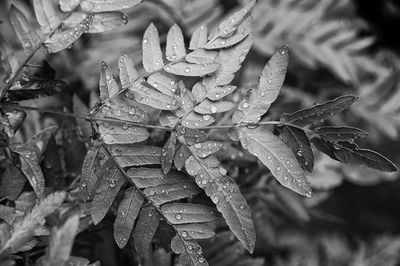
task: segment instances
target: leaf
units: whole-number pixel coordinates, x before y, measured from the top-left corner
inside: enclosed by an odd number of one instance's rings
[[[364,137],[368,135],[368,133],[362,130],[357,128],[341,126],[337,127],[333,126],[330,126],[326,127],[320,127],[313,129],[313,133],[317,135],[320,138],[322,138],[333,143],[336,143],[342,141],[353,141],[358,138]]]
[[[19,64],[18,60],[13,51],[13,49],[8,41],[4,39],[4,38],[1,34],[0,37],[0,54],[1,66],[6,73],[9,74],[9,77],[13,77],[16,72],[19,66]]]
[[[78,232],[78,228],[80,215],[79,208],[77,208],[69,213],[69,216],[62,225],[57,228],[53,228],[50,239],[49,245],[44,256],[40,260],[39,265],[45,266],[60,265],[64,265],[69,259],[70,255],[73,245],[75,237]]]
[[[360,165],[386,172],[393,172],[397,171],[397,167],[388,159],[382,155],[374,151],[366,149],[359,149],[357,145],[349,143],[340,143],[340,145],[334,149],[334,153],[337,158],[344,163],[349,163],[356,164]]]
[[[211,114],[229,111],[230,110],[235,106],[232,102],[224,101],[213,102],[207,99],[206,99],[194,107],[194,111],[200,114]]]
[[[123,184],[126,182],[124,177],[116,166],[108,167],[106,163],[108,169],[103,172],[105,172],[103,176],[101,176],[100,183],[95,196],[92,203],[91,210],[91,218],[96,226],[105,216]]]
[[[182,119],[182,123],[185,127],[194,129],[197,128],[201,128],[209,125],[216,121],[215,120],[212,116],[211,116],[207,114],[205,115],[200,115],[193,112],[191,112]]]
[[[62,11],[66,12],[71,11],[77,7],[80,4],[81,0],[59,0],[60,7]]]
[[[168,203],[161,206],[161,211],[171,224],[178,224],[197,223],[213,221],[219,219],[219,215],[213,208],[203,205],[199,204],[179,203]]]
[[[41,28],[41,30],[44,34],[48,34],[53,31],[59,26],[61,22],[60,17],[61,13],[58,9],[57,3],[55,1],[49,0],[34,0],[33,3],[36,18]]]
[[[118,61],[119,73],[120,81],[123,89],[126,89],[133,85],[135,81],[139,78],[139,75],[135,67],[132,57],[126,54],[122,54],[119,59]]]
[[[178,133],[178,136],[183,136],[185,140],[185,142],[189,145],[194,145],[192,144],[203,142],[207,140],[207,134],[206,134],[203,132],[202,131],[184,127],[184,126],[179,125],[177,128],[176,132]]]
[[[175,170],[171,170],[168,174],[163,174],[162,169],[156,168],[149,168],[141,167],[139,168],[130,168],[126,171],[128,176],[135,185],[139,188],[143,188],[154,187],[169,184],[184,182],[189,182],[188,176],[181,172]]]
[[[149,133],[143,128],[131,126],[125,124],[121,126],[113,125],[105,123],[99,124],[99,132],[103,141],[107,144],[130,144],[144,141],[149,137]]]
[[[314,164],[314,159],[313,152],[311,148],[310,140],[309,139],[304,131],[298,128],[290,126],[283,126],[283,127],[280,133],[280,136],[284,143],[290,148],[303,169],[305,169],[310,172],[312,172]]]
[[[214,63],[218,53],[217,51],[210,51],[203,49],[199,48],[201,49],[197,49],[187,55],[186,54],[185,60],[190,63],[197,64],[205,64]]]
[[[139,217],[133,234],[134,248],[142,258],[146,253],[153,238],[159,224],[161,218],[157,211],[150,205],[147,205],[142,208],[140,212]]]
[[[207,94],[207,98],[213,101],[216,101],[232,93],[236,90],[237,87],[232,85],[224,85],[226,86],[222,86],[214,87],[213,90],[209,91]]]
[[[179,107],[176,100],[170,96],[162,93],[154,89],[149,86],[145,86],[145,83],[143,84],[137,82],[125,92],[127,97],[133,99],[138,102],[143,104],[148,105],[157,109],[166,110],[173,110]]]
[[[175,91],[175,95],[179,105],[181,108],[175,111],[174,112],[176,116],[181,117],[182,117],[192,111],[195,104],[194,100],[194,96],[192,94],[190,90],[186,89],[184,82],[179,80],[177,90]]]
[[[4,131],[7,135],[9,138],[13,137],[15,133],[20,127],[25,119],[27,115],[26,111],[13,109],[12,107],[8,108],[2,108],[3,117],[1,118],[0,118],[2,121],[1,122],[4,127]]]
[[[249,2],[243,7],[228,18],[222,21],[218,26],[215,32],[209,37],[210,41],[214,40],[219,37],[227,38],[228,37],[232,35],[236,30],[238,26],[239,26],[249,13],[256,2],[255,0],[252,0]]]
[[[170,170],[172,165],[176,147],[176,135],[172,133],[171,133],[170,137],[164,145],[163,148],[161,152],[161,164],[164,174],[167,174]]]
[[[49,38],[44,41],[44,45],[46,49],[47,53],[55,53],[70,47],[78,39],[79,39],[82,34],[88,30],[90,25],[93,21],[93,15],[89,15],[83,19],[79,24],[72,28],[67,28],[62,30],[60,29],[58,30]]]
[[[138,215],[144,200],[143,196],[133,187],[131,187],[126,190],[124,197],[119,206],[117,214],[114,225],[114,238],[117,244],[120,248],[124,247],[129,239],[136,219]]]
[[[185,245],[185,250],[180,254],[179,259],[179,264],[182,265],[205,266],[209,266],[205,258],[201,255],[203,251],[202,250],[199,244],[194,241],[183,241],[184,247]]]
[[[176,228],[184,238],[189,240],[192,239],[205,239],[212,238],[215,234],[215,233],[209,226],[202,224],[192,223],[194,224],[184,224],[176,225]]]
[[[204,141],[206,142],[195,143],[194,145],[190,146],[190,150],[197,156],[201,158],[203,158],[208,157],[208,156],[217,152],[222,148],[222,144],[219,143],[214,141]]]
[[[175,116],[172,112],[173,111],[163,110],[162,110],[159,116],[159,121],[162,126],[172,127],[170,128],[172,128],[176,126],[180,121],[179,117]]]
[[[278,96],[286,75],[289,57],[288,47],[284,46],[275,51],[275,52],[265,66],[261,74],[257,88],[252,90],[250,96],[245,98],[238,106],[238,110],[233,115],[232,119],[234,124],[245,123],[257,123],[268,110],[271,104],[275,101]]]
[[[59,192],[55,192],[49,195],[38,202],[36,204],[29,212],[27,212],[23,218],[17,222],[13,224],[12,232],[8,239],[4,243],[0,249],[0,254],[6,250],[12,253],[18,252],[23,245],[25,245],[34,234],[36,229],[45,222],[44,218],[53,213],[56,209],[60,207],[66,197],[66,192],[61,191]]]
[[[98,146],[92,146],[87,152],[82,165],[81,172],[80,184],[81,194],[83,199],[90,199],[94,190],[95,189],[98,177],[98,169],[100,165],[101,148]]]
[[[340,161],[336,156],[334,152],[334,144],[324,139],[316,137],[311,138],[311,142],[318,150],[327,155],[331,158],[335,160]]]
[[[227,48],[232,46],[238,43],[248,36],[248,35],[252,33],[253,29],[253,22],[251,17],[249,17],[243,21],[239,26],[237,30],[233,35],[226,38],[220,37],[217,38],[210,41],[206,44],[204,46],[205,49],[218,49]]]
[[[147,83],[148,83],[153,87],[162,93],[172,97],[174,97],[174,94],[177,89],[177,84],[175,80],[159,72],[156,72],[148,77],[147,79]]]
[[[10,164],[5,170],[2,176],[0,188],[0,194],[10,200],[15,200],[23,190],[26,180],[25,176],[21,173],[21,172],[14,164]]]
[[[281,118],[282,122],[295,124],[299,126],[304,126],[317,123],[331,117],[337,113],[341,112],[346,109],[358,99],[358,97],[350,95],[345,95],[329,101],[327,101],[321,104],[317,104],[312,107],[301,110],[296,112],[292,114],[284,114]]]
[[[88,28],[87,33],[100,33],[113,30],[114,29],[127,24],[128,22],[128,16],[121,12],[103,12],[101,13],[95,13],[93,16],[93,20],[91,24],[89,26],[89,30]]]
[[[196,182],[206,193],[216,205],[217,209],[221,212],[226,222],[230,229],[250,252],[251,254],[254,249],[256,236],[250,210],[245,199],[241,193],[236,183],[226,175],[226,171],[218,165],[215,167],[210,167],[204,159],[200,159],[193,156],[187,160],[185,165],[186,169],[191,175],[195,176]]]
[[[60,80],[52,80],[44,79],[28,78],[28,81],[21,82],[10,90],[7,91],[7,98],[11,101],[19,101],[45,97],[54,95],[59,93],[69,88],[69,87],[64,81]]]
[[[87,121],[82,119],[76,118],[77,130],[77,134],[81,141],[83,142],[89,140],[90,136],[91,136],[92,130],[91,126]],[[85,115],[89,114],[89,109],[80,99],[75,93],[72,100],[73,104],[73,113],[79,115]]]
[[[82,0],[81,3],[81,7],[84,11],[95,12],[113,11],[118,10],[130,8],[135,6],[142,2],[144,0]]]
[[[154,72],[160,70],[164,67],[164,64],[162,56],[162,52],[160,47],[160,43],[158,31],[152,22],[146,30],[144,34],[142,43],[143,59],[143,64],[145,71],[149,73]]]
[[[41,168],[39,164],[39,158],[37,153],[33,151],[22,148],[23,149],[17,149],[13,151],[19,154],[19,156],[21,165],[20,168],[28,180],[36,194],[40,198],[43,194],[45,186],[45,181],[43,173]]]
[[[32,29],[31,25],[28,21],[23,13],[16,7],[12,4],[10,8],[10,21],[13,28],[19,40],[23,47],[26,54],[28,55],[32,53],[37,45],[40,43],[40,39],[36,32]]]
[[[180,170],[184,167],[185,163],[185,161],[189,158],[191,154],[190,150],[185,146],[187,145],[182,145],[176,150],[174,158],[174,164],[177,169]]]
[[[121,167],[134,166],[138,166],[156,164],[160,164],[161,148],[153,146],[129,145],[113,145],[109,147],[113,157],[116,161]]]
[[[172,62],[176,62],[182,59],[186,55],[186,51],[184,41],[184,39],[181,28],[175,23],[169,30],[167,35],[166,46],[166,59]]]
[[[201,48],[207,43],[208,29],[206,25],[202,25],[196,29],[193,34],[190,41],[189,49],[191,50],[195,50]]]
[[[101,71],[99,89],[100,87],[100,97],[101,101],[105,101],[116,95],[120,90],[120,89],[112,73],[112,72],[106,63],[106,62],[103,61],[101,65]]]
[[[267,130],[259,128],[254,129],[240,128],[239,133],[240,141],[243,147],[258,158],[271,172],[274,177],[284,186],[302,195],[309,197],[311,196],[311,189],[302,169],[301,168],[289,147],[282,143],[277,137]]]
[[[111,101],[106,101],[105,106],[101,109],[101,113],[106,117],[116,119],[129,121],[135,123],[146,123],[148,120],[148,114],[142,110],[139,106],[137,106],[132,102],[125,98],[114,97]]]
[[[151,200],[155,204],[159,206],[165,203],[173,201],[190,197],[201,192],[195,183],[189,180],[187,180],[178,182],[160,185],[156,187],[145,188],[144,192]]]
[[[220,65],[215,63],[205,64],[195,64],[184,62],[175,62],[177,63],[172,63],[165,66],[164,69],[166,72],[171,73],[177,75],[195,77],[199,77],[203,76],[208,75],[216,71],[220,66]]]

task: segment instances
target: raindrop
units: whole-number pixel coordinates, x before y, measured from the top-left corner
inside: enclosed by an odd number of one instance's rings
[[[143,40],[143,43],[147,43],[148,41],[147,37],[146,39],[145,37]]]
[[[186,73],[190,72],[190,68],[188,66],[184,68],[184,70]]]
[[[211,116],[209,115],[203,115],[203,119],[206,121],[210,120]]]
[[[244,107],[242,108],[248,108],[249,107],[249,103],[245,102],[244,102],[242,106]]]
[[[211,106],[211,111],[212,113],[216,113],[218,110],[216,106]]]
[[[176,220],[181,220],[182,218],[183,217],[179,214],[176,214],[175,216]]]
[[[185,231],[184,230],[181,234],[183,238],[184,236],[184,238],[188,237],[188,233]]]

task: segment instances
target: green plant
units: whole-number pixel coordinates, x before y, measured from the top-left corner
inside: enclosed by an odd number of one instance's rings
[[[100,97],[90,110],[78,96],[73,97],[73,113],[23,105],[19,105],[19,101],[57,94],[68,87],[66,83],[54,79],[55,73],[48,64],[29,66],[28,62],[36,51],[43,46],[50,52],[56,52],[69,46],[85,32],[101,32],[126,23],[126,17],[115,10],[129,7],[117,1],[100,2],[88,0],[76,1],[74,5],[66,7],[67,1],[60,1],[62,8],[67,8],[69,17],[61,23],[48,1],[34,1],[36,16],[45,36],[41,42],[19,10],[12,6],[9,17],[27,55],[20,66],[5,41],[2,47],[3,68],[9,70],[8,82],[1,92],[3,167],[2,187],[6,200],[14,201],[20,197],[26,178],[40,202],[23,213],[16,213],[16,208],[5,206],[2,215],[3,219],[14,213],[1,227],[2,259],[14,260],[19,252],[29,252],[36,244],[34,236],[47,235],[44,218],[53,215],[53,228],[45,255],[38,260],[38,264],[59,265],[67,262],[71,265],[90,264],[86,259],[69,256],[76,233],[87,229],[91,224],[98,225],[111,209],[114,214],[113,233],[116,244],[121,248],[125,247],[131,238],[131,245],[139,257],[145,257],[154,236],[162,246],[178,254],[180,265],[208,265],[198,241],[214,237],[216,228],[225,227],[221,221],[221,214],[229,229],[250,253],[254,252],[256,236],[250,207],[235,180],[231,178],[216,154],[227,141],[224,133],[222,142],[211,138],[211,132],[226,132],[234,143],[233,147],[253,160],[255,155],[279,183],[303,196],[312,197],[312,191],[304,171],[313,172],[314,154],[311,145],[338,161],[388,172],[396,171],[396,165],[375,151],[359,148],[354,141],[367,135],[362,129],[344,126],[325,126],[324,121],[347,109],[356,101],[357,97],[349,95],[339,97],[290,114],[282,114],[279,120],[271,120],[266,113],[278,97],[286,75],[289,59],[289,49],[286,45],[275,51],[261,72],[258,83],[239,101],[234,101],[232,95],[237,87],[231,84],[251,48],[253,41],[252,18],[249,14],[256,1],[250,2],[221,22],[217,28],[209,34],[207,26],[199,26],[191,36],[188,54],[181,28],[176,23],[167,31],[165,61],[157,28],[151,23],[143,34],[142,47],[144,75],[139,74],[131,57],[123,53],[118,60],[119,83],[108,65],[102,62],[99,85]],[[88,148],[78,175],[71,179],[59,180],[43,172],[40,162],[54,164],[51,149],[57,149],[55,137],[60,129],[54,126],[45,128],[24,143],[9,143],[9,137],[13,136],[25,118],[25,110],[33,110],[76,119],[65,120],[62,126],[78,127],[78,133],[70,133],[76,142],[79,136]],[[243,258],[242,265],[263,262],[258,259]],[[79,8],[90,13],[83,15],[73,8]],[[125,1],[131,7],[140,1]],[[238,243],[223,243],[237,249]],[[277,130],[278,136],[271,131],[272,127]]]

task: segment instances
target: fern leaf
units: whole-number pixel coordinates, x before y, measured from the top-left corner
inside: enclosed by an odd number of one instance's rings
[[[161,148],[153,146],[147,146],[135,145],[137,146],[129,145],[130,146],[124,145],[110,145],[109,148],[112,155],[115,160],[121,167],[136,166],[149,165],[156,164],[160,164]]]
[[[206,25],[202,25],[196,29],[192,35],[189,46],[190,51],[191,50],[195,50],[203,47],[207,42],[208,33],[208,29]]]
[[[143,128],[137,127],[130,127],[125,124],[123,126],[119,126],[103,123],[99,127],[99,132],[104,143],[109,144],[130,144],[144,141],[150,136],[148,132]]]
[[[175,62],[181,60],[186,55],[186,51],[182,31],[178,25],[174,24],[169,30],[167,35],[166,48],[166,57],[168,61]]]
[[[217,38],[210,41],[206,44],[204,46],[205,49],[211,50],[216,49],[227,48],[232,46],[238,43],[248,36],[248,35],[252,33],[253,29],[252,30],[253,24],[252,19],[253,18],[249,17],[243,21],[239,26],[237,30],[233,35],[226,38],[220,37]]]
[[[109,99],[118,93],[120,89],[112,73],[112,72],[106,63],[106,62],[103,61],[101,65],[101,70],[99,87],[100,91],[100,97],[101,101],[105,101]]]
[[[89,29],[85,32],[90,33],[100,33],[113,30],[114,29],[127,24],[128,23],[128,19],[127,15],[121,12],[103,12],[101,13],[95,13],[93,16],[93,20],[91,24],[89,25]]]
[[[73,10],[74,9],[80,4],[81,0],[59,0],[60,7],[63,12],[68,12]]]
[[[313,107],[307,108],[296,112],[292,114],[284,114],[281,118],[282,122],[295,124],[299,126],[305,126],[309,124],[314,124],[320,122],[329,118],[337,113],[341,112],[346,109],[358,99],[358,97],[350,95],[344,95],[346,96],[341,96],[335,99],[325,102],[321,104],[314,105]]]
[[[317,135],[320,139],[321,138],[325,139],[333,143],[336,143],[342,141],[353,141],[357,139],[357,138],[361,138],[366,136],[369,134],[368,133],[360,129],[351,127],[341,127],[329,126],[327,127],[320,127],[313,129],[313,133]]]
[[[99,12],[112,11],[130,8],[135,6],[142,2],[144,0],[81,0],[81,7],[84,11],[93,12]]]
[[[133,233],[133,239],[134,247],[138,254],[143,257],[146,253],[153,238],[159,225],[160,220],[160,216],[156,210],[152,206],[148,205],[142,208],[139,215],[138,221]]]
[[[182,120],[182,124],[186,127],[194,129],[197,128],[201,128],[209,125],[216,121],[215,120],[212,116],[208,115],[200,115],[196,113],[192,112],[189,113],[189,114],[185,116]]]
[[[267,166],[273,175],[283,186],[287,187],[300,194],[309,197],[311,196],[311,189],[302,169],[301,168],[289,147],[282,143],[277,137],[267,130],[264,130],[260,128],[253,129],[241,128],[239,131],[239,135],[242,146],[255,156],[259,158],[262,163]]]
[[[118,61],[119,73],[120,81],[123,89],[126,89],[133,85],[135,81],[139,78],[139,75],[136,69],[132,58],[126,54],[122,54],[119,59]]]
[[[179,231],[180,235],[184,236],[184,238],[188,240],[195,239],[205,239],[212,238],[215,234],[215,232],[209,226],[202,224],[195,223],[191,224],[182,224],[176,225],[176,229]]]
[[[116,218],[114,224],[114,238],[117,244],[120,248],[124,247],[129,239],[136,219],[143,203],[144,199],[140,193],[133,187],[126,189],[124,197],[119,206]]]
[[[61,13],[58,9],[57,3],[55,1],[49,0],[34,0],[33,3],[36,18],[40,26],[43,33],[47,34],[56,29],[59,25],[61,21],[60,18]]]
[[[146,30],[144,34],[142,43],[143,59],[143,64],[145,71],[151,73],[160,70],[164,67],[164,64],[162,56],[162,52],[160,47],[160,43],[158,31],[152,22]]]
[[[235,112],[233,116],[233,123],[238,124],[243,122],[248,123],[257,123],[261,118],[261,116],[267,112],[271,104],[275,101],[279,94],[281,88],[284,81],[287,69],[289,56],[287,47],[283,46],[274,53],[262,71],[259,81],[258,87],[256,89],[252,90],[250,96],[245,98],[238,106],[238,111]]]
[[[291,149],[297,160],[303,168],[310,172],[312,172],[314,164],[314,158],[309,139],[304,131],[298,128],[290,126],[283,126],[283,128],[281,131],[280,136],[284,143]]]
[[[182,224],[195,223],[208,222],[213,221],[219,219],[219,215],[213,208],[198,204],[180,203],[168,203],[161,206],[161,211],[165,216],[171,224]]]
[[[216,51],[210,51],[203,49],[197,49],[192,52],[186,55],[185,60],[190,63],[197,64],[207,64],[214,63],[217,55],[218,55],[218,52]]]
[[[40,38],[31,26],[31,25],[28,21],[25,16],[18,8],[11,4],[10,11],[10,21],[13,28],[18,38],[24,49],[25,53],[29,55],[33,52],[35,48],[40,42]]]
[[[82,166],[81,172],[80,185],[82,197],[84,199],[90,199],[95,188],[98,176],[97,169],[100,165],[101,148],[97,146],[92,146],[88,151],[85,156]]]
[[[69,260],[70,255],[75,237],[78,232],[80,213],[78,208],[68,212],[69,216],[63,224],[57,228],[54,228],[51,233],[50,242],[45,255],[39,259],[40,261],[38,264],[42,266],[63,265]]]
[[[229,111],[230,110],[235,106],[232,102],[224,101],[213,102],[207,99],[206,99],[199,104],[195,106],[194,111],[200,114],[211,114]]]
[[[93,20],[93,15],[87,15],[82,21],[72,28],[61,29],[57,31],[49,38],[45,40],[44,45],[48,53],[55,53],[65,49],[71,46],[83,33],[89,29],[89,27]]]
[[[177,101],[172,97],[168,95],[161,93],[155,89],[150,86],[137,82],[131,87],[129,89],[126,93],[126,97],[133,99],[138,102],[143,104],[148,105],[157,109],[166,110],[173,110],[178,108]]]
[[[95,196],[92,203],[91,211],[91,215],[94,225],[98,224],[105,216],[123,184],[125,183],[125,179],[122,175],[118,168],[114,166],[109,167],[107,162],[103,167],[107,167],[107,170],[104,171],[104,175],[100,177],[100,183]]]
[[[156,168],[149,168],[142,167],[138,168],[131,168],[127,170],[127,175],[135,185],[139,188],[143,188],[154,187],[169,184],[180,183],[188,180],[187,176],[181,172],[175,170],[171,170],[168,174],[163,174],[162,169]]]
[[[185,167],[189,174],[195,176],[197,185],[204,189],[206,193],[216,205],[218,210],[221,212],[231,230],[250,252],[253,252],[255,244],[255,234],[253,222],[251,216],[250,210],[247,203],[236,184],[232,179],[225,175],[227,172],[218,166],[210,167],[204,159],[196,158],[192,156],[186,162]]]
[[[162,93],[172,97],[174,97],[174,93],[177,89],[177,83],[173,78],[169,78],[169,77],[159,72],[156,72],[148,77],[147,79],[147,83],[148,83],[153,87]]]
[[[56,209],[60,207],[66,197],[66,192],[56,192],[49,195],[41,200],[28,212],[25,215],[22,219],[18,220],[13,224],[12,228],[12,232],[9,236],[5,241],[2,239],[3,244],[0,250],[0,254],[6,250],[13,253],[19,251],[22,246],[28,242],[30,238],[34,235],[34,231],[42,224],[45,222],[44,218],[53,213]]]
[[[194,182],[187,180],[178,182],[160,185],[155,187],[145,188],[144,192],[154,204],[160,206],[165,203],[185,198],[190,197],[201,192],[201,191]]]
[[[184,62],[178,62],[170,64],[169,64],[164,67],[165,72],[171,73],[177,75],[193,77],[199,77],[203,76],[208,75],[216,71],[217,71],[220,66],[220,65],[215,63],[205,64],[195,64]]]
[[[172,165],[176,147],[176,135],[172,133],[170,136],[170,137],[164,145],[164,146],[161,152],[161,165],[164,173],[167,174],[170,170]]]

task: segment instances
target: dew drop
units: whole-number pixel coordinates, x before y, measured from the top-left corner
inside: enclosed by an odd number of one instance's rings
[[[146,39],[145,37],[143,40],[143,43],[147,43],[148,41],[147,37]]]
[[[211,111],[212,113],[216,113],[218,110],[219,109],[215,106],[211,106]]]
[[[175,216],[176,220],[181,220],[182,218],[183,217],[179,214],[176,214]]]
[[[181,234],[183,238],[184,238],[188,237],[188,233],[185,231],[184,230]]]
[[[184,70],[186,73],[190,72],[190,68],[188,66],[184,68]]]
[[[207,115],[203,115],[203,119],[206,121],[210,120],[211,118],[211,116],[206,114]]]

